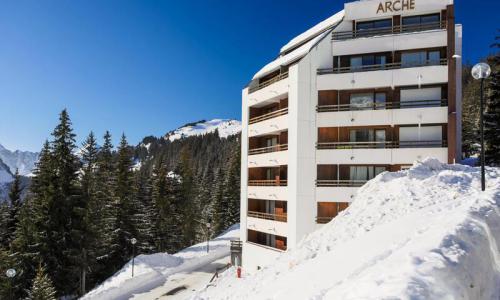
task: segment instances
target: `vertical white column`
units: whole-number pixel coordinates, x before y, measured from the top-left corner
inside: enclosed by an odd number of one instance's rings
[[[248,116],[249,112],[248,101],[248,88],[245,88],[242,92],[242,113],[241,150],[241,173],[240,206],[240,240],[244,242],[247,240],[247,226],[246,222],[248,197],[248,133]],[[245,263],[245,257],[243,253],[243,263]]]

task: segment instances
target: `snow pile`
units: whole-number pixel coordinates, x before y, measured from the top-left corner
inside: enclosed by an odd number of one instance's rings
[[[227,138],[229,136],[237,134],[241,132],[241,122],[236,120],[220,119],[214,119],[209,121],[201,121],[194,124],[190,124],[179,128],[173,131],[166,134],[164,138],[172,141],[191,136],[202,135],[213,132],[218,129],[219,136],[223,138]]]
[[[230,240],[239,238],[239,223],[231,227],[222,234],[214,239],[210,241],[210,252],[206,253],[206,243],[200,243],[187,248],[175,254],[159,253],[148,255],[140,255],[135,258],[134,269],[134,277],[131,277],[132,267],[132,261],[129,261],[121,270],[84,296],[82,299],[92,300],[99,299],[128,299],[136,295],[148,292],[164,284],[171,275],[181,272],[186,272],[204,265],[228,255],[229,253]]]
[[[22,151],[18,150],[14,151],[11,151],[0,145],[0,160],[4,162],[9,168],[11,173],[15,173],[16,169],[18,169],[20,175],[27,176],[31,176],[36,163],[38,160],[39,153],[32,152],[28,151]]]
[[[436,159],[428,159],[423,162],[415,164],[410,170],[381,174],[361,188],[351,206],[331,222],[307,237],[295,248],[282,255],[276,262],[253,275],[245,274],[244,279],[236,280],[233,270],[227,272],[217,282],[215,287],[209,287],[197,294],[193,299],[492,299],[500,299],[500,255],[498,246],[500,242],[500,169],[487,168],[487,188],[485,192],[480,191],[480,170],[469,166],[440,164]]]

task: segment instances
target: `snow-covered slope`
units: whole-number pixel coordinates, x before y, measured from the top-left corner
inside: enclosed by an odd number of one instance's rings
[[[165,135],[165,139],[172,141],[186,137],[198,135],[202,135],[213,132],[217,129],[220,137],[225,138],[231,135],[238,134],[241,130],[241,122],[236,120],[222,119],[214,119],[209,121],[202,121],[191,124],[186,125],[168,133]]]
[[[230,240],[239,238],[239,223],[231,227],[222,234],[210,241],[210,252],[206,253],[206,244],[205,242],[194,245],[172,255],[165,253],[159,253],[148,255],[140,255],[135,258],[134,277],[131,277],[132,261],[129,261],[121,270],[80,299],[91,300],[100,299],[107,300],[128,299],[137,295],[135,299],[154,299],[147,296],[141,295],[161,286],[167,281],[169,276],[181,272],[186,272],[204,265],[228,255],[229,253]]]
[[[38,153],[27,151],[22,151],[18,150],[12,151],[7,149],[0,144],[0,158],[9,168],[12,174],[19,168],[19,174],[25,176],[29,176],[34,168],[36,163],[38,160]]]
[[[307,237],[295,248],[282,255],[275,263],[252,275],[246,273],[243,279],[235,279],[234,270],[227,271],[217,282],[215,287],[209,287],[196,295],[195,299],[391,299],[481,299],[496,300],[500,298],[500,169],[487,168],[487,188],[485,192],[480,192],[480,174],[478,168],[460,165],[444,165],[433,159],[428,159],[407,171],[381,174],[361,188],[352,205],[331,222]]]

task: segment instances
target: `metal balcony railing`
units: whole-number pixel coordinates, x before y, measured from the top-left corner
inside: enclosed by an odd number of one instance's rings
[[[259,90],[271,85],[276,82],[280,81],[288,77],[288,72],[286,72],[281,74],[280,74],[266,81],[262,82],[255,86],[250,87],[249,89],[249,93],[252,93]]]
[[[364,65],[344,67],[318,69],[317,72],[318,75],[331,74],[340,74],[347,73],[364,72],[371,71],[390,70],[399,69],[420,67],[431,66],[447,65],[447,58],[442,58],[439,60],[428,60],[420,62],[398,62],[388,63],[369,65]]]
[[[249,186],[287,186],[287,180],[249,180],[248,183]]]
[[[318,150],[333,149],[381,149],[404,148],[443,148],[447,147],[447,140],[437,140],[435,141],[378,141],[356,142],[323,142],[317,143],[316,147]]]
[[[276,145],[267,147],[251,149],[249,150],[248,154],[251,155],[261,154],[268,153],[283,151],[289,150],[288,149],[288,144],[278,144],[280,145]]]
[[[370,110],[404,109],[411,108],[443,107],[448,105],[447,99],[442,99],[440,100],[418,100],[398,102],[375,102],[359,104],[351,104],[325,105],[317,105],[317,112],[324,112],[347,111]]]
[[[316,186],[319,187],[360,187],[364,185],[368,180],[316,180]]]
[[[275,214],[265,213],[253,211],[248,211],[247,216],[256,218],[269,220],[283,222],[287,222],[287,214]]]
[[[419,24],[403,25],[398,25],[387,27],[368,29],[350,30],[352,31],[334,32],[332,34],[332,40],[345,40],[366,37],[370,37],[382,35],[388,35],[406,33],[413,32],[417,32],[442,29],[446,29],[447,27],[446,21],[442,21],[438,22],[432,22]]]
[[[284,115],[288,114],[288,108],[284,108],[282,109],[281,109],[264,114],[260,116],[254,117],[250,119],[249,120],[249,124],[252,124],[260,122],[266,120],[278,117]]]

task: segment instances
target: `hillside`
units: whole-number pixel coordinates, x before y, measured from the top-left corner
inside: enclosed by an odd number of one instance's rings
[[[217,282],[215,287],[209,287],[195,296],[194,299],[489,299],[500,299],[500,255],[498,246],[500,242],[500,169],[487,168],[487,190],[481,193],[479,169],[467,166],[442,164],[433,159],[428,159],[407,171],[381,174],[360,189],[352,205],[331,222],[309,236],[295,248],[282,255],[276,262],[253,275],[244,274],[244,279],[236,280],[234,270],[229,271]]]
[[[11,173],[15,173],[16,169],[18,169],[20,175],[24,176],[28,176],[31,174],[36,162],[37,162],[39,154],[35,152],[17,150],[13,151],[7,149],[0,144],[0,160],[4,162],[9,168]]]
[[[237,134],[241,132],[241,122],[236,120],[222,119],[214,119],[209,121],[203,120],[196,122],[187,124],[181,127],[166,134],[164,138],[172,142],[172,141],[191,136],[199,135],[203,135],[209,133],[213,133],[216,129],[221,138],[226,138],[229,136]]]

